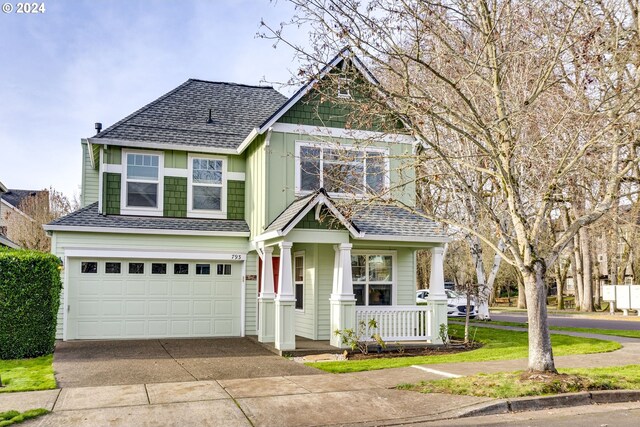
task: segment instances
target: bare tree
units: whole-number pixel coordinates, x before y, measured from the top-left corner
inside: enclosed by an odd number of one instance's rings
[[[516,267],[524,281],[529,324],[529,369],[539,371],[555,371],[547,319],[545,274],[583,226],[593,223],[618,203],[620,184],[636,166],[639,137],[638,122],[640,45],[637,1],[609,0],[515,2],[506,0],[485,1],[291,0],[298,10],[291,23],[309,28],[311,49],[289,43],[310,66],[299,74],[303,77],[318,75],[317,63],[326,64],[330,56],[346,44],[371,71],[377,83],[373,89],[354,89],[353,103],[359,103],[361,116],[390,116],[402,121],[420,143],[416,158],[428,175],[406,176],[410,179],[428,181],[447,197],[447,202],[424,212],[425,216],[475,236],[501,255],[504,261]],[[584,205],[547,251],[541,241],[547,231],[549,213],[576,202],[571,189],[578,183],[587,188],[598,186],[590,203]],[[469,220],[469,200],[482,219],[493,225],[490,234]],[[266,36],[286,41],[282,28],[265,27]],[[495,237],[504,243],[504,250],[499,250]]]
[[[55,219],[67,214],[78,208],[77,201],[70,202],[64,194],[50,187],[49,189],[36,192],[33,196],[27,197],[22,200],[17,207],[22,214],[13,212],[8,215],[7,222],[7,233],[9,238],[23,248],[47,252],[51,250],[51,242],[43,228],[43,225],[48,223]]]

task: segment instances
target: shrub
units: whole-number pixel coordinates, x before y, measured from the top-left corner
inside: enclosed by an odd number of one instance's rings
[[[60,271],[61,261],[51,254],[25,250],[0,249],[0,359],[12,359],[34,357],[52,353],[54,349],[57,313],[59,306],[61,288]]]

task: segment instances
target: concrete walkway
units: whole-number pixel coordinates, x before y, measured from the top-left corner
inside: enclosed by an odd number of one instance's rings
[[[398,424],[455,418],[469,409],[492,399],[463,396],[432,394],[427,395],[393,389],[399,384],[456,376],[526,369],[527,359],[517,360],[437,364],[346,374],[304,375],[139,384],[93,387],[64,387],[59,390],[0,394],[0,412],[11,409],[24,410],[40,407],[52,410],[51,414],[22,424],[28,426],[127,426],[134,425],[157,426],[307,426],[363,424]],[[556,366],[560,368],[614,366],[640,364],[640,340],[624,341],[622,350],[609,353],[556,357]],[[620,337],[596,337],[614,340]]]

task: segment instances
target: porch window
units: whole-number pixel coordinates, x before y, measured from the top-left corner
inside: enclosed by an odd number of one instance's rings
[[[191,157],[189,165],[188,210],[191,216],[220,217],[223,213],[224,209],[225,161],[219,158]]]
[[[294,276],[295,296],[296,300],[295,305],[295,309],[300,310],[304,310],[304,255],[296,255],[294,258]]]
[[[387,164],[387,151],[383,149],[326,146],[310,143],[297,143],[296,182],[297,192],[303,194],[323,188],[332,196],[342,196],[353,195],[362,196],[366,194],[379,194],[387,188],[388,169]]]
[[[381,254],[355,254],[351,256],[352,264],[352,276],[353,288],[356,299],[356,305],[392,305],[393,273],[393,256]]]
[[[158,208],[159,178],[159,155],[134,153],[126,153],[126,172],[125,177],[126,199],[126,207],[141,208]]]

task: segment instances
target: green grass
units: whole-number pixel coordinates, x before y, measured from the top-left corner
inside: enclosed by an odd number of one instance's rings
[[[618,330],[606,329],[590,328],[570,327],[550,326],[549,330],[566,331],[595,334],[624,337],[633,338],[640,338],[640,330]],[[485,322],[477,320],[473,320],[472,323],[483,324],[486,324],[488,328],[491,325],[510,326],[515,327],[527,328],[527,324],[518,322],[497,321]],[[640,328],[640,321],[637,326]]]
[[[53,359],[53,355],[49,355],[31,359],[0,360],[0,374],[4,387],[0,388],[0,393],[37,390],[56,389],[56,383],[52,363]]]
[[[586,391],[622,389],[640,389],[640,365],[629,365],[627,366],[584,369],[562,369],[558,371],[564,375],[554,376],[532,376],[528,374],[523,375],[523,371],[492,374],[483,374],[452,379],[438,380],[422,382],[416,385],[406,384],[397,387],[401,389],[418,391],[424,393],[442,393],[497,398],[509,398],[545,395]]]
[[[380,359],[354,360],[310,363],[307,365],[332,373],[342,373],[384,369],[410,366],[417,364],[425,364],[508,360],[528,357],[528,338],[526,332],[522,332],[485,328],[478,328],[474,338],[483,344],[482,348],[459,353],[438,355],[403,357]],[[620,344],[616,342],[554,334],[551,338],[555,356],[609,352],[621,348]],[[449,325],[449,334],[455,337],[461,337],[464,327],[460,325]]]
[[[23,422],[24,421],[49,413],[46,409],[39,408],[26,411],[21,413],[17,411],[9,411],[0,413],[0,427],[4,427]]]

